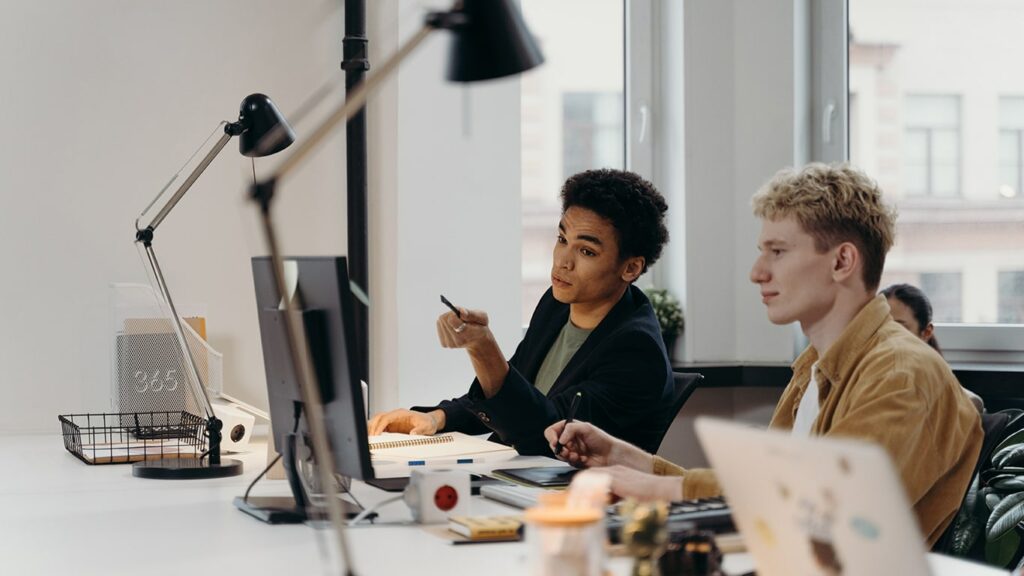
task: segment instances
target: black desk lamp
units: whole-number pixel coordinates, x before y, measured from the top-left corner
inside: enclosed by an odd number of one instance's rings
[[[140,221],[162,196],[166,188],[151,202],[136,221],[136,241],[144,247],[148,264],[160,296],[168,306],[174,329],[196,401],[206,413],[207,454],[197,459],[187,458],[171,458],[135,463],[132,474],[136,477],[169,479],[216,478],[242,474],[242,461],[221,458],[222,423],[215,415],[206,387],[202,379],[152,245],[155,231],[200,176],[234,136],[238,136],[241,155],[252,157],[268,156],[287,148],[294,140],[294,133],[274,104],[266,95],[256,93],[248,96],[242,101],[238,122],[221,122],[224,133],[147,225],[140,228]],[[266,135],[272,132],[276,135],[273,145],[263,145]]]
[[[264,235],[270,252],[274,279],[279,296],[287,293],[282,259],[270,208],[277,183],[295,170],[339,123],[346,122],[363,108],[369,95],[435,30],[443,29],[452,32],[446,79],[458,82],[468,82],[498,78],[520,73],[542,64],[543,58],[512,0],[456,0],[449,11],[427,13],[423,27],[372,75],[354,88],[343,103],[299,145],[274,171],[271,176],[253,185],[250,196],[259,206]],[[294,371],[300,384],[300,391],[313,443],[313,452],[330,519],[336,531],[340,553],[346,564],[346,574],[354,574],[344,532],[344,520],[333,477],[334,464],[323,416],[323,407],[303,327],[290,298],[284,298],[286,321],[284,325]],[[270,131],[257,146],[258,150],[279,149],[280,144],[287,136],[284,126]]]

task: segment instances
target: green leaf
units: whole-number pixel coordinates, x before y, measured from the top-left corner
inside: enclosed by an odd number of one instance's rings
[[[985,548],[985,554],[986,562],[996,567],[1008,568],[1014,557],[1021,542],[1020,534],[1015,530],[1010,530],[1002,535],[996,540],[987,542]]]
[[[1024,445],[1016,444],[1006,447],[993,455],[991,460],[993,465],[998,468],[1003,468],[1011,466],[1019,466],[1024,463]]]
[[[1015,474],[1005,473],[995,469],[991,469],[985,472],[988,474],[983,474],[983,481],[989,486],[994,486],[995,483],[1005,480],[1013,479],[1019,477]]]
[[[1013,532],[1016,525],[1024,520],[1024,493],[1019,492],[1005,497],[992,511],[986,525],[986,539],[990,542],[1000,539],[1008,532]]]
[[[1009,446],[1017,444],[1024,444],[1024,428],[1012,434],[999,443],[992,452],[992,454],[997,454],[1004,449]]]
[[[981,500],[979,496],[979,480],[977,474],[973,479],[963,503],[954,521],[953,536],[951,547],[951,552],[954,556],[967,557],[981,533],[988,514],[987,510],[978,510],[978,504]],[[982,518],[979,513],[985,513]]]
[[[997,477],[999,479],[993,479],[989,484],[999,491],[1006,492],[1019,492],[1024,491],[1024,477],[1012,476],[1008,478]]]

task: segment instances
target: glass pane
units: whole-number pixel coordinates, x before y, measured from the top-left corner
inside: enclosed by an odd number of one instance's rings
[[[1013,130],[1003,130],[1000,132],[999,145],[999,156],[1001,165],[1016,165],[1019,157],[1018,142],[1018,132]]]
[[[1024,271],[1000,271],[998,277],[998,322],[1003,323],[1024,323]]]
[[[905,132],[904,139],[904,157],[906,162],[923,164],[928,161],[928,131],[920,129],[909,129]]]
[[[522,76],[521,121],[522,151],[522,322],[526,325],[540,297],[550,286],[551,256],[555,241],[560,213],[559,191],[566,177],[582,170],[603,167],[624,168],[624,0],[520,0],[523,15],[537,39],[545,56],[546,64]],[[586,14],[586,23],[581,25],[580,14]]]
[[[957,272],[940,272],[938,273],[921,273],[920,278],[920,287],[930,299],[933,309],[933,322],[960,322],[962,317],[961,282],[961,274]]]
[[[937,129],[932,131],[931,153],[933,162],[950,164],[958,162],[959,157],[959,136],[956,131],[944,129]]]
[[[959,123],[959,100],[958,96],[934,95],[911,95],[906,97],[904,108],[904,120],[907,126],[924,127],[956,127]]]
[[[999,124],[1000,128],[1009,129],[1019,129],[1024,128],[1024,97],[1017,96],[1009,97],[1000,97],[999,104]]]
[[[922,196],[928,193],[928,165],[923,163],[908,163],[904,167],[904,182],[907,195]]]
[[[941,197],[954,197],[959,195],[959,165],[953,164],[954,165],[937,163],[932,166],[932,188],[931,192],[934,196]]]
[[[896,243],[888,257],[883,286],[902,278],[928,285],[938,319],[977,323],[1007,322],[1014,317],[1001,302],[999,272],[1024,270],[1024,196],[1021,179],[1021,145],[1017,137],[1024,128],[1024,75],[1007,73],[1007,63],[1024,58],[1024,34],[1020,34],[1020,22],[1024,22],[1024,2],[1009,0],[987,2],[907,0],[849,0],[849,86],[851,101],[856,103],[856,121],[851,121],[849,139],[861,153],[853,160],[877,181],[898,212]]]

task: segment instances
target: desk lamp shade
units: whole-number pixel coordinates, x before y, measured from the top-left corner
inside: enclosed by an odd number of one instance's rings
[[[283,150],[293,143],[295,139],[295,135],[292,129],[274,103],[265,94],[255,93],[246,97],[241,103],[239,121],[245,128],[239,137],[239,148],[242,155],[249,157],[259,157],[272,155]],[[267,134],[275,130],[281,132],[268,139],[274,146],[264,145],[263,149],[258,149],[258,145]]]
[[[465,17],[465,21],[450,27],[452,35],[446,78],[455,82],[470,82],[492,79],[517,74],[540,65],[544,59],[534,39],[527,28],[518,9],[511,0],[463,0],[460,12]]]

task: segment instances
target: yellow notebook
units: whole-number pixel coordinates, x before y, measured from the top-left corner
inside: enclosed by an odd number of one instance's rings
[[[520,538],[522,527],[522,516],[454,516],[449,518],[449,530],[474,541],[512,540]]]

